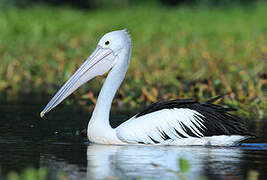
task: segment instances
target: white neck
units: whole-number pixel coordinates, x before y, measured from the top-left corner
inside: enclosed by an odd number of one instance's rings
[[[88,125],[88,137],[90,141],[98,143],[108,143],[109,141],[113,142],[113,144],[116,139],[114,130],[111,127],[109,121],[109,116],[112,103],[114,97],[118,89],[124,78],[127,71],[130,57],[131,49],[127,50],[125,49],[121,51],[120,56],[117,56],[117,63],[112,69],[109,73],[105,81],[98,97],[98,99],[94,110],[91,118]]]

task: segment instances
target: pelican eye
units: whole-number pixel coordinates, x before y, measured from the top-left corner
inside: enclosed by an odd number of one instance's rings
[[[106,40],[105,45],[109,45],[110,43],[110,41],[107,41]]]

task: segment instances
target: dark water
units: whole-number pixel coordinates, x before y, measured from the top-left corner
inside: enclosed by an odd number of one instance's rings
[[[267,144],[262,144],[267,142],[267,121],[263,120],[256,124],[252,122],[251,129],[255,131],[256,129],[262,138],[250,141],[245,143],[240,147],[222,148],[224,147],[190,147],[162,146],[122,146],[100,145],[89,144],[79,135],[81,130],[87,126],[87,122],[89,118],[89,112],[81,110],[79,107],[59,106],[54,112],[50,113],[46,120],[39,119],[39,113],[43,105],[47,102],[32,102],[32,98],[25,98],[28,100],[19,100],[15,102],[8,102],[4,101],[0,102],[0,164],[2,177],[5,177],[8,172],[13,171],[20,172],[27,167],[44,168],[48,170],[48,179],[57,179],[57,174],[64,172],[71,179],[182,179],[249,179],[253,180],[258,179],[267,179]],[[123,113],[123,115],[112,115],[112,120],[117,121],[129,118],[131,113]]]

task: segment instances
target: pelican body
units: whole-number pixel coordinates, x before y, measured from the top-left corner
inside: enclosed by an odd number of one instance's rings
[[[107,33],[100,40],[95,50],[90,56],[54,96],[41,113],[41,117],[55,107],[79,87],[94,77],[105,74],[109,71],[108,75],[99,94],[97,102],[88,125],[87,132],[88,138],[90,142],[102,144],[140,144],[163,145],[204,145],[227,146],[232,146],[245,139],[255,136],[247,130],[239,118],[228,113],[233,108],[225,108],[212,103],[223,96],[220,96],[202,103],[190,99],[182,100],[175,100],[155,103],[150,105],[144,110],[123,123],[116,128],[111,127],[109,121],[110,111],[112,102],[115,95],[126,74],[130,61],[132,46],[131,38],[126,30],[120,30]]]

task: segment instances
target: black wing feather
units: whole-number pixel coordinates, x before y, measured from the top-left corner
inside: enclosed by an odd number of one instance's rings
[[[164,109],[183,108],[181,107],[184,105],[185,105],[197,103],[197,101],[190,99],[184,99],[180,100],[176,100],[166,101],[157,102],[153,103],[147,107],[142,111],[136,115],[136,118],[150,113]]]
[[[231,108],[226,108],[212,103],[217,100],[222,98],[227,94],[223,94],[225,95],[218,96],[207,101],[203,103],[200,103],[192,99],[176,100],[161,102],[154,103],[152,104],[136,115],[136,118],[150,113],[164,109],[183,108],[187,108],[196,111],[205,117],[196,115],[195,118],[201,119],[205,128],[198,130],[205,136],[224,135],[240,135],[251,136],[255,137],[255,134],[248,131],[244,124],[242,119],[229,113],[229,111],[234,111],[237,109]],[[186,127],[184,127],[186,133],[193,137],[197,137],[196,134]]]

